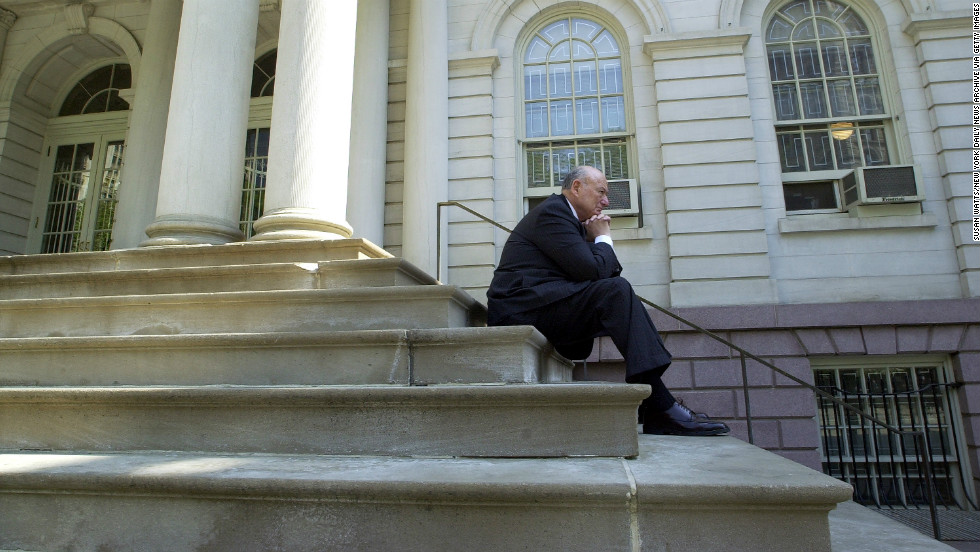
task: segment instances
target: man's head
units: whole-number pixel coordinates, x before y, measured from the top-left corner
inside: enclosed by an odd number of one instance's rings
[[[590,166],[580,166],[572,169],[562,181],[562,193],[572,205],[581,221],[585,221],[594,215],[600,214],[604,208],[608,207],[609,203],[607,196],[608,190],[607,181],[602,171]]]

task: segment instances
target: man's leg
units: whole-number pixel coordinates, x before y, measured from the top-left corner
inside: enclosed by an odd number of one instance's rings
[[[706,435],[728,433],[726,424],[712,421],[706,416],[692,412],[677,403],[662,381],[662,375],[670,365],[671,357],[645,308],[626,279],[616,277],[595,281],[581,291],[553,304],[520,314],[507,323],[533,325],[561,351],[598,336],[609,336],[622,354],[626,363],[626,381],[632,383],[645,383],[651,386],[651,396],[644,400],[641,409],[644,413],[644,432],[695,435]]]

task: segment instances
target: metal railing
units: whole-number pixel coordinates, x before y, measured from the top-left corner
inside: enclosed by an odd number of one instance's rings
[[[931,454],[926,428],[904,428],[869,414],[826,391],[787,372],[730,341],[642,297],[637,296],[644,304],[674,319],[701,334],[723,344],[739,354],[742,374],[742,384],[746,413],[746,423],[749,443],[754,444],[746,359],[750,359],[814,392],[821,401],[829,401],[854,414],[867,423],[885,430],[904,442],[906,438],[912,438],[917,458],[917,470],[921,474],[925,487],[924,493],[928,502],[934,538],[941,539],[941,532],[938,515]],[[509,233],[513,230],[459,202],[453,201],[437,203],[437,277],[441,282],[442,211],[443,207],[457,207],[486,222]]]

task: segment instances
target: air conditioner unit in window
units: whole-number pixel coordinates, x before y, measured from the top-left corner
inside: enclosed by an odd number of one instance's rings
[[[608,180],[608,198],[610,205],[602,212],[610,216],[626,216],[637,215],[639,212],[639,198],[637,181],[634,179]]]
[[[884,166],[866,167],[858,168],[841,179],[842,197],[845,208],[850,209],[852,206],[920,202],[924,199],[920,184],[921,179],[916,166],[910,165],[888,165]]]

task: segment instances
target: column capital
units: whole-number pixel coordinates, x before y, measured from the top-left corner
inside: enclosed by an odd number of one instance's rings
[[[13,12],[9,10],[4,8],[0,8],[0,30],[9,30],[13,25],[17,19],[17,15]]]

